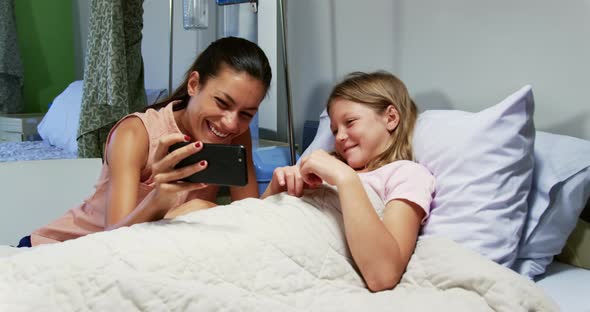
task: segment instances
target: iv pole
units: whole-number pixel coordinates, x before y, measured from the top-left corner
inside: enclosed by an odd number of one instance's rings
[[[288,64],[287,47],[286,24],[286,7],[285,9],[286,0],[278,0],[279,7],[279,11],[281,22],[281,28],[283,40],[282,42],[283,54],[283,62],[285,74],[285,81],[287,101],[288,125],[288,136],[290,151],[291,165],[294,165],[296,162],[296,158],[295,145],[293,131],[293,117],[291,99],[290,81],[289,77]]]
[[[169,0],[169,61],[168,92],[168,96],[172,96],[172,89],[173,59],[173,11],[174,7],[173,6],[173,1],[175,0]]]

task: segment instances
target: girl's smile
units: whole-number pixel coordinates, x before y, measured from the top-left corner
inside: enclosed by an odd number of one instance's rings
[[[365,105],[344,99],[335,99],[330,110],[331,129],[336,138],[335,147],[337,153],[346,161],[348,165],[357,170],[364,169],[369,161],[373,160],[387,148],[390,132],[387,127],[389,119],[386,113],[378,113]]]

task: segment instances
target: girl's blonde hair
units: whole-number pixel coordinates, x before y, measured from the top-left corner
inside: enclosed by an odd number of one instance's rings
[[[410,96],[406,87],[402,81],[390,73],[383,71],[372,72],[374,73],[355,72],[351,73],[345,77],[345,79],[334,87],[328,99],[327,106],[328,115],[334,101],[338,99],[343,99],[364,105],[372,109],[378,114],[384,114],[389,105],[393,105],[399,113],[399,122],[396,128],[391,132],[388,144],[388,148],[374,159],[370,160],[366,167],[367,169],[372,170],[397,160],[413,160],[412,143],[412,138],[417,116],[417,108]]]

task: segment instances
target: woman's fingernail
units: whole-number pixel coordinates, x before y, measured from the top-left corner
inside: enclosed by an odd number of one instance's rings
[[[186,141],[190,141],[191,140],[190,136],[186,135],[184,137],[185,142]]]
[[[204,160],[203,160],[198,163],[202,166],[205,166],[206,165],[206,161]]]
[[[201,142],[199,141],[195,143],[195,146],[198,148],[202,147],[201,146]]]

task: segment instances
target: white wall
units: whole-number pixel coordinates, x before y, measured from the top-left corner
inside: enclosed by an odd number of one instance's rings
[[[264,50],[270,64],[272,71],[273,78],[266,96],[259,108],[259,127],[267,129],[276,132],[278,127],[277,120],[277,70],[278,66],[277,43],[277,29],[277,0],[259,0],[259,4],[257,16],[257,44]]]
[[[524,84],[532,83],[536,101],[535,123],[538,129],[590,139],[590,102],[583,92],[589,83],[590,62],[585,60],[590,53],[590,0],[572,0],[565,2],[546,0],[500,0],[492,2],[461,0],[368,0],[361,2],[354,0],[287,0],[289,65],[297,142],[300,143],[304,120],[317,120],[331,87],[337,80],[350,71],[385,69],[391,71],[403,79],[422,109],[447,108],[477,111],[495,103]],[[142,47],[147,88],[168,88],[168,0],[144,0],[144,25]],[[175,0],[174,39],[174,86],[180,83],[185,72],[200,50],[218,36],[215,0],[210,0],[210,28],[206,30],[184,30],[182,26],[182,0]],[[80,19],[73,19],[81,27],[87,27],[88,4],[81,0],[74,0],[74,13],[79,12]],[[88,30],[81,28],[78,33],[77,50],[83,52]],[[283,124],[284,116],[278,116],[279,124]],[[280,68],[273,77],[281,78]],[[278,114],[287,112],[279,106]],[[77,58],[83,62],[83,54]]]
[[[332,85],[346,73],[355,70],[371,71],[377,69],[389,70],[404,80],[421,109],[441,108],[477,111],[496,103],[525,84],[532,84],[536,102],[535,122],[538,129],[590,139],[590,101],[585,92],[589,84],[590,62],[586,61],[590,53],[590,0],[557,1],[547,0],[501,0],[489,2],[462,0],[407,0],[403,1],[379,0],[298,0],[288,2],[288,49],[297,139],[300,143],[303,123],[306,119],[317,120]]]
[[[142,46],[145,74],[145,88],[168,88],[169,56],[169,0],[145,0],[143,5],[144,11],[144,20]],[[211,42],[217,38],[217,6],[214,0],[209,0],[209,27],[205,29],[183,29],[183,0],[174,0],[173,29],[173,65],[172,70],[173,74],[172,87],[176,88],[183,80],[185,73],[201,51]]]
[[[142,52],[144,64],[146,88],[168,88],[169,56],[169,0],[144,0],[143,9]],[[182,82],[184,75],[200,51],[217,38],[217,6],[214,0],[209,0],[209,29],[194,29],[184,30],[183,25],[183,0],[174,0],[173,45],[173,89]],[[83,79],[83,72],[84,60],[88,35],[88,26],[90,15],[89,2],[85,0],[73,0],[72,6],[74,27],[74,46],[76,58],[76,79]]]
[[[258,13],[253,13],[250,4],[244,4],[221,7],[217,5],[215,0],[209,0],[209,27],[205,29],[191,29],[187,30],[183,28],[183,0],[174,0],[173,29],[173,76],[172,87],[175,88],[183,81],[185,73],[201,51],[216,39],[226,35],[243,37],[253,41],[257,41],[266,53],[273,69],[273,79],[267,96],[261,104],[259,118],[260,126],[272,131],[277,132],[277,95],[278,89],[276,80],[280,78],[277,72],[278,60],[283,61],[277,54],[276,4],[275,0],[259,0],[260,5]],[[169,0],[145,0],[143,6],[142,54],[144,63],[145,87],[149,89],[167,89],[169,78]],[[73,0],[73,11],[75,35],[74,41],[76,60],[76,79],[83,79],[84,60],[88,35],[88,25],[90,12],[88,0]],[[238,24],[239,30],[230,29],[228,34],[223,33],[223,21],[224,9],[238,9],[240,16],[230,16],[229,24],[233,25]],[[258,24],[255,19],[262,16],[262,23]],[[261,35],[256,33],[256,26],[260,26]],[[286,111],[279,111],[278,114],[286,114]],[[286,119],[280,118],[281,122]]]

